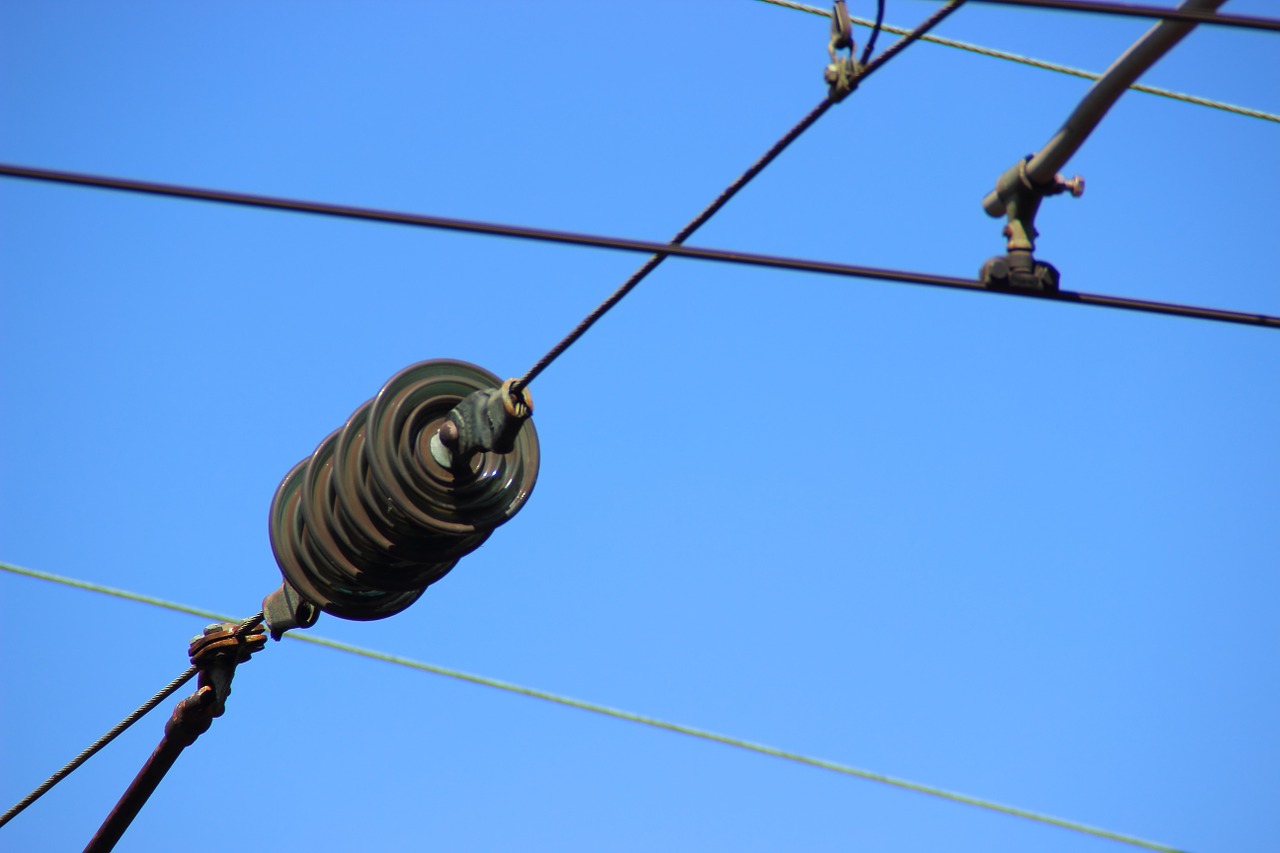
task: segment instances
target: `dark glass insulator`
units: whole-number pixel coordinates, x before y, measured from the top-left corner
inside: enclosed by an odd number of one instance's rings
[[[297,464],[284,478],[273,499],[270,514],[270,542],[287,584],[321,610],[346,619],[369,620],[384,618],[404,610],[450,570],[461,557],[481,546],[494,529],[516,515],[532,492],[539,466],[538,437],[531,421],[523,422],[510,453],[480,452],[461,465],[446,469],[430,454],[430,443],[454,407],[473,392],[500,387],[501,380],[481,367],[455,360],[432,360],[415,364],[392,377],[374,399],[359,407],[343,427],[327,437],[310,457]]]

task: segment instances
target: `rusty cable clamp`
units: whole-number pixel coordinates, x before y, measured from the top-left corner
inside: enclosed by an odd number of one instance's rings
[[[264,647],[266,639],[265,628],[259,624],[241,631],[236,623],[215,623],[206,627],[201,635],[192,638],[189,645],[189,658],[198,670],[198,690],[192,700],[203,693],[208,697],[210,720],[224,714],[226,700],[231,691],[230,685],[237,665],[246,661],[255,653]]]
[[[828,44],[828,51],[831,61],[825,68],[824,78],[829,88],[829,100],[836,104],[841,101],[855,90],[863,68],[856,58],[856,45],[852,36],[852,26],[845,0],[836,0],[831,17],[830,38]],[[844,56],[839,55],[840,50],[847,50],[848,54]]]
[[[112,850],[182,752],[211,727],[213,719],[223,715],[236,666],[266,645],[265,629],[260,625],[242,627],[234,623],[215,623],[205,628],[202,634],[193,638],[189,645],[189,658],[198,671],[198,688],[196,692],[178,702],[165,726],[162,739],[85,849],[87,853],[105,853]]]

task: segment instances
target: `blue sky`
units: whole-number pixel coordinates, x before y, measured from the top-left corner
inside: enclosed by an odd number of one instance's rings
[[[323,617],[312,633],[573,696],[1202,851],[1270,850],[1277,835],[1280,497],[1278,335],[1268,330],[672,259],[533,384],[543,471],[528,507],[405,613],[373,624]],[[5,3],[0,9],[0,160],[57,169],[658,240],[673,234],[824,95],[826,19],[747,1],[698,3],[346,4]],[[642,261],[638,256],[0,180],[0,560],[246,617],[279,582],[266,533],[267,506],[281,477],[401,367],[425,358],[465,358],[506,377],[520,374]],[[1114,843],[297,643],[278,643],[239,670],[227,713],[179,762],[118,849],[161,850],[199,840],[305,849],[1103,851]],[[1088,87],[1086,82],[920,43],[826,116],[692,240],[693,244],[969,276],[1004,243],[979,201],[1011,162],[1043,145]],[[1276,125],[1130,92],[1066,170],[1089,181],[1085,197],[1044,202],[1037,255],[1058,265],[1071,289],[1280,314],[1269,254],[1277,227]],[[186,642],[205,620],[1,574],[0,800],[15,801],[185,667]],[[166,704],[0,832],[0,850],[79,849],[161,736]],[[971,5],[944,22],[940,34],[1100,71],[1149,25],[1141,21]],[[1275,35],[1202,27],[1143,79],[1153,84],[1280,112]],[[937,4],[890,0],[887,21],[911,26]],[[1272,3],[1234,0],[1224,11],[1273,15]]]

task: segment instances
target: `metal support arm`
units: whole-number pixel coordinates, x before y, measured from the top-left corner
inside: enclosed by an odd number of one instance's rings
[[[1068,190],[1075,198],[1083,193],[1084,181],[1078,177],[1068,180],[1057,174],[1082,145],[1122,94],[1148,69],[1192,30],[1196,24],[1166,20],[1151,28],[1104,72],[1057,132],[1040,151],[1017,162],[998,178],[995,188],[983,199],[984,210],[992,217],[1006,216],[1007,255],[991,259],[983,266],[981,278],[988,287],[1058,290],[1058,275],[1051,265],[1036,262],[1032,256],[1036,234],[1034,222],[1041,199]],[[1186,0],[1177,8],[1181,10],[1213,12],[1227,0]]]

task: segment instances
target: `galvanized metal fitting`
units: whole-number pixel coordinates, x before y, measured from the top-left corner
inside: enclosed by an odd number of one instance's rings
[[[858,79],[862,72],[862,67],[854,55],[856,46],[852,37],[852,27],[845,0],[836,0],[831,17],[831,28],[828,46],[828,52],[831,60],[824,70],[824,79],[829,86],[828,98],[837,104],[856,89]],[[848,54],[844,56],[839,55],[840,50],[847,50]]]
[[[1085,183],[1079,175],[1069,180],[1057,174],[1051,180],[1041,183],[1034,182],[1027,168],[1035,155],[1028,155],[1001,175],[994,190],[984,200],[984,210],[993,217],[1007,216],[1007,222],[1001,231],[1006,240],[1006,254],[992,258],[983,264],[979,276],[985,287],[998,290],[1028,290],[1044,292],[1057,292],[1060,285],[1060,274],[1056,268],[1033,257],[1036,236],[1035,219],[1042,199],[1065,192],[1077,198],[1083,194]]]
[[[1041,201],[1046,197],[1066,192],[1077,198],[1084,194],[1085,180],[1079,176],[1068,179],[1056,174],[1051,180],[1041,183],[1034,182],[1028,172],[1028,166],[1034,155],[1028,155],[1003,173],[997,181],[995,189],[984,200],[984,210],[995,218],[1006,214],[1008,221],[1003,233],[1008,238],[1007,247],[1009,251],[1034,251],[1034,240],[1038,235],[1034,222]]]
[[[985,287],[995,290],[1028,290],[1044,292],[1058,292],[1060,283],[1060,273],[1053,265],[1034,259],[1030,251],[1024,250],[1014,250],[1005,255],[992,258],[983,264],[979,276]]]
[[[517,388],[515,379],[509,379],[498,388],[477,391],[465,398],[449,412],[448,418],[432,438],[429,445],[431,457],[440,465],[457,473],[466,474],[470,469],[470,460],[478,452],[510,453],[521,428],[532,413],[532,398],[527,388]]]
[[[286,631],[296,628],[306,629],[314,625],[319,615],[319,610],[315,604],[305,598],[286,581],[280,588],[270,594],[264,599],[262,608],[266,625],[272,639],[278,641]]]

